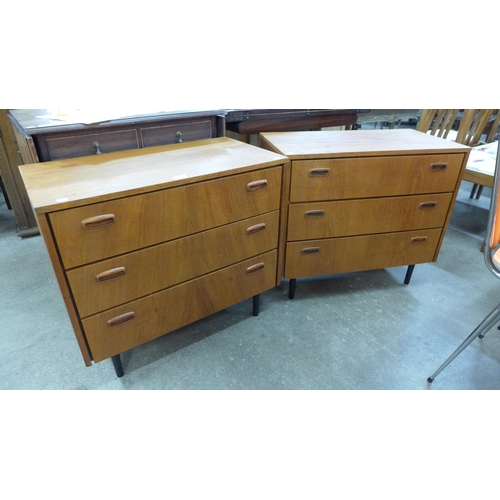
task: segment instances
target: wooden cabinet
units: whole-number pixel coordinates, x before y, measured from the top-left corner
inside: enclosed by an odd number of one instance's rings
[[[51,118],[47,110],[19,110],[11,110],[9,115],[19,152],[24,164],[43,162],[142,148],[208,139],[225,135],[223,110],[178,112],[167,112],[148,115],[140,115],[108,120],[90,124],[68,122]],[[19,236],[27,236],[38,232],[26,192],[21,184],[16,194],[23,211],[29,215],[19,223]]]
[[[194,142],[21,166],[20,170],[36,213],[86,365],[118,355],[122,352],[274,287],[281,280],[281,267],[278,262],[283,169],[288,166],[287,157],[227,138],[217,138]]]
[[[414,264],[436,261],[469,154],[469,148],[412,130],[398,130],[261,133],[261,147],[289,156],[291,163],[291,175],[289,180],[284,277],[291,280],[290,296],[293,296],[297,278],[406,265],[410,266],[405,282],[409,282]]]

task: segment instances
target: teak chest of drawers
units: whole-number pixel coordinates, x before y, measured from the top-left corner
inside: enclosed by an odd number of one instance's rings
[[[217,138],[176,145],[164,146],[21,166],[20,170],[50,256],[86,365],[112,357],[119,375],[123,374],[118,354],[253,296],[255,313],[257,295],[279,284],[282,270],[278,262],[278,248],[283,169],[288,160],[283,156],[227,138]]]
[[[412,130],[398,130],[265,133],[260,134],[261,147],[287,156],[291,161],[291,175],[287,182],[288,204],[284,277],[290,280],[290,299],[295,295],[296,278],[342,273],[407,265],[408,271],[404,283],[409,283],[415,264],[436,261],[471,148]]]

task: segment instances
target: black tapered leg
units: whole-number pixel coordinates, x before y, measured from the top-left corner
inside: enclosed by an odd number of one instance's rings
[[[257,316],[259,315],[260,305],[260,294],[253,296],[253,316]]]
[[[289,286],[289,298],[292,299],[293,299],[295,295],[296,283],[296,279],[290,279]]]
[[[124,372],[121,360],[120,355],[116,355],[111,358],[113,363],[113,364],[117,377],[121,378],[124,374]]]
[[[416,265],[411,265],[409,266],[408,267],[407,272],[405,277],[404,284],[408,285],[410,282],[415,266]]]

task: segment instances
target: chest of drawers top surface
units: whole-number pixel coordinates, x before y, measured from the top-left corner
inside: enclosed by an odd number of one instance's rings
[[[261,139],[264,145],[268,145],[274,150],[293,159],[341,157],[353,157],[401,155],[418,153],[423,154],[436,152],[445,153],[462,153],[470,150],[466,146],[410,129],[397,129],[392,130],[320,131],[261,133]]]
[[[223,137],[166,146],[162,146],[40,163],[21,166],[20,171],[30,197],[31,203],[36,213],[46,213],[158,190],[222,177],[250,171],[256,168],[268,167],[282,164],[287,159],[281,155],[255,147],[239,141]]]

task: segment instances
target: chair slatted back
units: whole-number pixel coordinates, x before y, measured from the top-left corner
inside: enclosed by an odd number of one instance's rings
[[[493,139],[489,140],[490,136],[494,137],[498,129],[499,121],[499,115],[498,110],[490,109],[466,109],[463,113],[458,132],[456,142],[472,147],[476,146],[481,143],[481,136],[486,133],[488,125],[491,123],[491,127],[488,132],[488,136],[484,142],[492,142]]]
[[[488,143],[494,142],[500,123],[500,110],[494,110],[496,111],[496,115],[492,123],[491,128],[489,132],[485,142]]]
[[[422,113],[418,128],[419,131],[427,133],[429,130],[431,135],[435,135],[438,137],[446,139],[458,115],[459,111],[458,109],[424,109]]]

